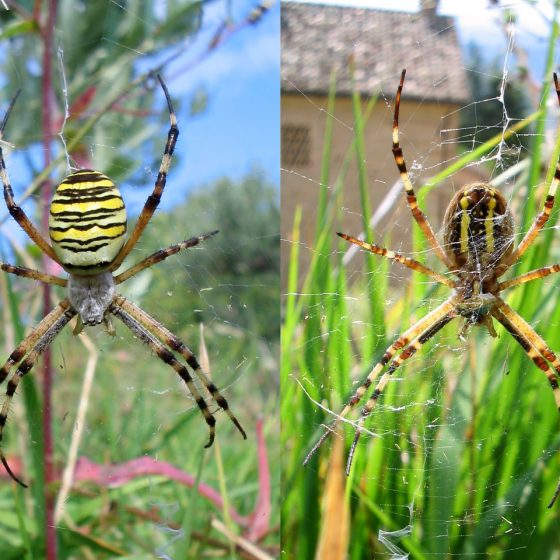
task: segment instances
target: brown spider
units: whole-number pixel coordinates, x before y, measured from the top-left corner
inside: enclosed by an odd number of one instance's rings
[[[369,387],[388,365],[363,408],[348,457],[346,471],[348,475],[364,423],[376,405],[394,371],[453,319],[462,317],[466,320],[460,336],[471,326],[484,326],[492,336],[497,336],[492,322],[495,318],[512,335],[539,369],[547,376],[557,407],[560,412],[560,392],[557,375],[560,371],[560,360],[536,331],[499,296],[506,289],[560,272],[560,263],[531,271],[509,280],[499,281],[500,277],[518,261],[532,244],[550,216],[560,178],[560,161],[558,163],[542,209],[517,247],[514,248],[514,227],[512,214],[503,195],[487,183],[474,183],[463,186],[452,198],[445,213],[443,228],[443,246],[439,243],[427,218],[418,205],[399,141],[399,108],[406,70],[403,70],[395,101],[392,150],[405,190],[409,208],[435,254],[455,279],[444,275],[411,258],[339,232],[340,237],[373,253],[398,262],[452,289],[451,296],[404,332],[386,350],[381,358],[355,392],[337,418],[343,418],[361,401]],[[326,430],[305,458],[305,466],[332,431],[337,420]],[[548,506],[552,507],[560,492],[560,481]],[[560,90],[557,75],[553,76],[558,99],[560,104]]]

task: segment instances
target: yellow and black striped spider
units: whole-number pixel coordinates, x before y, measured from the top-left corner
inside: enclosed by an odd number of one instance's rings
[[[108,177],[97,171],[83,170],[71,173],[57,187],[50,207],[49,230],[51,243],[38,231],[20,207],[15,203],[2,152],[2,138],[11,111],[17,99],[16,94],[0,126],[0,172],[6,204],[11,215],[42,251],[62,267],[69,274],[67,279],[22,267],[0,262],[0,267],[3,271],[42,282],[67,288],[67,295],[24,339],[10,355],[0,371],[0,384],[6,379],[13,367],[18,366],[7,384],[5,400],[0,411],[0,445],[11,401],[22,377],[29,372],[38,358],[71,319],[77,315],[76,335],[87,325],[104,324],[110,333],[115,333],[110,320],[111,315],[118,318],[164,362],[173,368],[186,384],[209,427],[209,440],[205,447],[211,447],[215,436],[215,419],[187,367],[204,386],[218,406],[225,411],[246,440],[245,432],[229,408],[226,400],[200,366],[196,357],[174,334],[141,309],[116,292],[116,286],[142,271],[181,251],[197,245],[218,232],[213,231],[181,242],[156,252],[119,274],[113,274],[136,244],[159,204],[165,185],[179,131],[169,92],[162,78],[157,76],[165,95],[170,117],[170,127],[161,163],[153,191],[149,196],[130,236],[125,238],[127,226],[124,202],[117,187]],[[27,486],[13,474],[0,447],[0,459],[10,476],[23,487]],[[182,357],[186,365],[179,360],[174,353]]]
[[[392,150],[406,193],[408,206],[434,252],[455,279],[437,272],[416,260],[339,232],[340,237],[373,253],[398,262],[452,289],[450,297],[403,333],[390,345],[342,410],[338,417],[343,418],[361,401],[369,387],[388,365],[362,410],[347,461],[346,470],[348,474],[364,423],[376,405],[394,371],[453,319],[461,317],[466,321],[460,332],[464,335],[468,328],[476,325],[486,327],[491,336],[496,336],[493,324],[493,318],[503,325],[547,378],[552,389],[557,407],[560,412],[560,391],[556,374],[560,374],[560,360],[536,331],[499,296],[503,290],[559,272],[560,264],[544,267],[505,281],[499,281],[500,277],[516,263],[532,244],[551,214],[560,177],[560,162],[557,162],[554,178],[550,186],[542,209],[517,247],[514,249],[514,227],[512,214],[503,195],[487,183],[474,183],[464,186],[455,194],[446,210],[443,226],[443,246],[439,243],[427,218],[418,205],[399,141],[399,107],[406,71],[403,70],[395,101]],[[333,430],[332,425],[320,438],[305,458],[304,465],[308,462]],[[560,482],[548,507],[552,507],[560,492]],[[553,75],[556,91],[560,104],[560,89],[556,74]]]

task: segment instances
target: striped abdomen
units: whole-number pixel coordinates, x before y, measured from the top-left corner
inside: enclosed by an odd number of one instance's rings
[[[444,218],[444,248],[451,261],[458,267],[467,272],[475,272],[479,274],[492,271],[513,251],[513,220],[511,212],[504,197],[499,191],[484,183],[474,183],[465,186],[456,193],[449,205]]]
[[[124,244],[126,229],[126,212],[123,200],[118,189],[110,179],[99,172],[88,170],[82,170],[69,175],[57,187],[50,207],[49,228],[53,249],[67,271],[79,275],[97,274],[107,268]]]

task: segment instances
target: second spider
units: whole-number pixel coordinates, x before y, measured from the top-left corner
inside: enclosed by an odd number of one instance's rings
[[[395,100],[392,140],[392,151],[404,187],[409,208],[432,250],[447,270],[449,274],[441,274],[416,260],[339,232],[340,237],[375,254],[396,261],[453,290],[450,297],[406,330],[386,349],[381,358],[360,385],[338,416],[343,419],[362,400],[376,379],[381,376],[364,405],[357,426],[347,461],[348,474],[365,421],[376,406],[394,372],[451,321],[461,317],[465,322],[459,334],[464,335],[471,326],[484,326],[491,336],[496,336],[494,320],[500,323],[520,345],[536,366],[545,374],[553,393],[557,408],[560,412],[560,392],[558,380],[560,361],[545,341],[500,295],[504,290],[560,272],[560,263],[533,270],[507,280],[499,280],[529,249],[548,220],[552,211],[560,178],[560,163],[558,163],[541,212],[537,216],[517,247],[513,246],[515,233],[512,213],[504,196],[489,184],[480,182],[468,184],[459,189],[452,198],[445,213],[443,225],[443,246],[437,239],[430,224],[418,204],[399,141],[399,107],[406,73],[403,69]],[[308,462],[333,430],[332,425],[323,434],[305,458],[304,465]],[[548,506],[552,507],[560,492],[560,482]],[[554,79],[557,96],[560,103],[560,89],[556,73]]]

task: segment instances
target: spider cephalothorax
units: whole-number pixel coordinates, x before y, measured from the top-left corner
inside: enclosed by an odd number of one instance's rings
[[[560,264],[540,268],[505,281],[500,281],[501,276],[515,264],[532,244],[550,216],[560,178],[560,161],[557,167],[542,209],[517,247],[514,247],[514,227],[512,215],[505,198],[498,190],[486,183],[473,183],[460,188],[450,202],[444,217],[443,247],[438,241],[427,218],[419,207],[400,144],[398,120],[401,95],[405,77],[403,70],[395,101],[392,151],[405,189],[407,202],[414,218],[436,256],[447,269],[448,274],[442,274],[416,260],[345,234],[339,233],[341,237],[373,253],[398,262],[429,277],[453,290],[450,297],[405,331],[390,345],[342,410],[339,417],[345,417],[363,398],[378,376],[387,368],[364,405],[347,461],[347,473],[349,471],[364,422],[375,407],[393,372],[454,318],[464,318],[465,322],[458,334],[462,338],[472,325],[485,326],[491,335],[497,336],[492,321],[497,320],[522,347],[537,367],[545,373],[560,412],[560,390],[558,384],[560,361],[542,338],[499,294],[506,289],[559,272]],[[304,464],[308,462],[333,430],[329,428],[320,438],[307,455]],[[554,80],[557,96],[560,103],[560,87],[555,73]],[[549,506],[553,505],[560,492],[560,482]]]
[[[126,239],[126,214],[123,200],[117,187],[108,177],[97,171],[83,170],[71,173],[58,185],[51,204],[49,226],[51,245],[15,203],[2,152],[2,137],[9,115],[17,97],[13,100],[0,126],[0,172],[6,204],[11,215],[43,252],[60,265],[69,275],[68,279],[1,262],[0,268],[6,272],[67,288],[67,295],[31,332],[14,350],[0,370],[0,383],[6,380],[11,370],[17,365],[16,371],[7,383],[6,396],[0,411],[0,443],[13,396],[22,377],[30,371],[38,358],[70,320],[77,316],[76,334],[85,326],[105,323],[110,333],[114,332],[110,320],[111,316],[117,317],[164,362],[173,368],[185,383],[209,427],[209,438],[206,448],[213,444],[215,433],[215,419],[194,379],[201,384],[220,408],[226,412],[245,439],[246,434],[218,389],[202,369],[195,356],[179,338],[149,315],[117,292],[116,286],[149,267],[183,250],[190,248],[215,235],[217,230],[197,236],[160,250],[118,274],[113,274],[135,246],[160,202],[178,135],[177,121],[168,90],[162,79],[158,76],[167,102],[170,118],[170,126],[160,167],[153,191],[149,196],[130,236]],[[0,447],[0,460],[12,478],[21,485],[26,486],[12,472]]]

